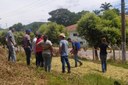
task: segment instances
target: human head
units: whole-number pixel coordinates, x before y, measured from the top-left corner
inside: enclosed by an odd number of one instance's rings
[[[12,27],[10,27],[9,30],[12,30],[10,31],[14,32],[14,28]]]
[[[45,42],[48,38],[47,35],[44,35],[43,38]]]
[[[31,30],[29,29],[27,29],[26,32],[26,34],[30,34]]]
[[[66,39],[70,42],[72,42],[71,38]]]
[[[102,43],[105,43],[106,42],[106,38],[104,36],[101,40]]]
[[[38,32],[37,31],[34,33],[35,37],[38,37]]]
[[[61,38],[59,39],[64,39],[66,37],[64,33],[60,33],[59,37]]]
[[[40,38],[42,37],[41,33],[38,33],[37,37]]]

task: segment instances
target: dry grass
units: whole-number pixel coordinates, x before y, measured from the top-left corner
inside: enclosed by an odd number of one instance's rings
[[[35,59],[33,55],[32,61],[32,65],[28,67],[27,65],[26,67],[25,57],[24,57],[25,55],[21,52],[17,54],[17,56],[18,58],[16,63],[8,62],[6,57],[4,57],[8,55],[6,55],[6,51],[2,49],[0,49],[0,85],[47,85],[48,82],[46,81],[51,81],[48,79],[49,74],[44,72],[43,70],[37,69],[36,68],[34,64],[35,64]],[[72,59],[70,59],[70,63],[72,68],[71,69],[72,74],[68,74],[62,75],[61,70],[61,66],[60,57],[53,57],[52,62],[52,73],[53,73],[51,77],[57,77],[59,82],[59,77],[60,75],[64,76],[66,75],[72,77],[70,76],[77,75],[82,76],[87,74],[91,74],[95,73],[102,76],[109,78],[115,79],[119,80],[118,79],[123,81],[128,82],[128,69],[122,68],[123,67],[118,67],[110,65],[108,65],[108,69],[106,73],[104,75],[101,71],[101,65],[93,62],[87,61],[83,61],[83,65],[79,67],[75,68],[74,67],[74,60]]]
[[[43,78],[39,78],[43,75],[38,76],[34,67],[30,66],[31,67],[26,66],[26,64],[18,62],[17,63],[9,62],[8,63],[7,58],[6,56],[2,56],[7,54],[4,53],[6,53],[5,50],[1,49],[0,50],[2,53],[2,55],[0,53],[0,85],[46,85],[46,80],[42,77]]]

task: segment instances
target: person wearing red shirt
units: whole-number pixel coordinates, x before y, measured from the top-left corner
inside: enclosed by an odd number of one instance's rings
[[[37,37],[36,43],[36,66],[39,67],[39,66],[42,67],[44,66],[44,60],[42,55],[43,47],[41,45],[37,45],[37,43],[41,42],[42,40],[43,42],[43,39],[40,33],[39,33]]]

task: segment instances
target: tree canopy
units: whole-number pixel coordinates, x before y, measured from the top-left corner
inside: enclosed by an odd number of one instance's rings
[[[58,37],[60,33],[65,33],[67,36],[67,31],[65,29],[63,25],[61,25],[54,23],[49,23],[45,24],[41,25],[41,26],[38,31],[42,33],[43,34],[47,35],[48,37],[52,42],[52,43],[57,44],[58,44],[59,40],[59,37]]]
[[[88,12],[90,11],[83,11],[76,13],[70,11],[67,9],[61,8],[59,9],[54,10],[48,13],[50,14],[48,15],[52,15],[51,16],[48,20],[52,22],[54,22],[61,25],[68,26],[74,24],[78,23],[77,22],[81,17],[83,15]]]

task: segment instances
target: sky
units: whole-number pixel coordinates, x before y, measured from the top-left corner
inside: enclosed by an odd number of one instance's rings
[[[107,2],[107,3],[111,3],[113,6],[117,6],[120,7],[120,1],[122,0],[0,0],[0,27],[4,28],[8,28],[8,27],[20,22],[21,23],[25,25],[33,22],[46,22],[47,20],[50,16],[48,13],[53,10],[55,10],[59,8],[65,8],[71,11],[72,12],[79,12],[83,10],[87,10],[91,11],[93,10],[100,9],[101,4]],[[125,0],[125,2],[128,2],[128,0]]]

